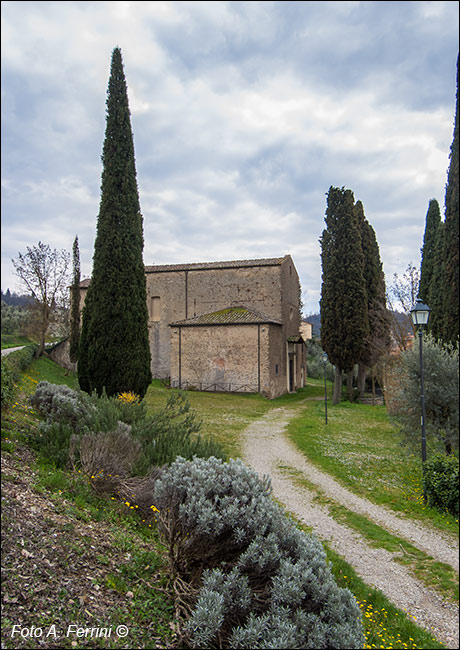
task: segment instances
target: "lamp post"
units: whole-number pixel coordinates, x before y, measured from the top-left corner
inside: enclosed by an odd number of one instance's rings
[[[324,367],[324,381],[325,401],[325,424],[327,424],[327,395],[326,374],[326,369],[328,358],[327,352],[323,352],[322,359],[323,359]]]
[[[419,338],[420,373],[421,380],[421,416],[422,438],[422,462],[426,462],[426,423],[424,385],[423,360],[423,347],[422,343],[423,339],[423,329],[428,323],[430,312],[430,308],[422,302],[420,298],[417,298],[416,302],[410,312],[412,321],[418,332]]]

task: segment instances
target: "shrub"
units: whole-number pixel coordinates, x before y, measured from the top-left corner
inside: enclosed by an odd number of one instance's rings
[[[165,408],[133,423],[132,433],[142,444],[143,455],[135,469],[137,474],[147,474],[153,466],[160,466],[172,463],[179,455],[187,459],[191,459],[195,456],[207,458],[211,456],[225,458],[225,453],[219,444],[209,439],[205,439],[196,435],[201,427],[201,422],[197,418],[195,412],[191,410],[188,400],[182,393],[174,393],[169,397]]]
[[[442,451],[449,453],[453,450],[458,450],[459,440],[459,370],[458,347],[444,346],[438,343],[429,335],[424,335],[423,346],[424,386],[426,417],[426,438],[438,442]],[[419,342],[417,340],[412,347],[401,354],[398,362],[393,367],[392,390],[388,400],[390,414],[400,425],[407,442],[411,445],[419,444],[421,411]]]
[[[65,385],[58,385],[52,384],[46,381],[42,381],[37,385],[36,392],[31,396],[30,401],[32,405],[46,420],[48,424],[54,423],[59,424],[64,424],[72,429],[74,433],[81,433],[89,431],[95,416],[95,408],[91,405],[87,396],[80,391],[76,391]]]
[[[225,464],[217,458],[187,460],[179,458],[156,480],[152,499],[160,511],[158,517],[159,529],[169,548],[169,556],[179,602],[190,615],[183,629],[184,643],[195,648],[352,648],[363,647],[361,616],[354,598],[348,590],[339,588],[334,580],[321,545],[315,538],[299,531],[270,496],[270,479],[260,480],[255,472],[234,459]]]
[[[141,444],[130,435],[131,426],[119,421],[116,430],[110,432],[85,434],[77,442],[73,447],[72,453],[78,444],[79,459],[82,470],[90,476],[94,476],[96,481],[102,482],[114,476],[124,477],[129,475],[133,466],[138,459],[141,452]]]
[[[170,397],[164,409],[151,415],[146,415],[145,405],[127,394],[122,397],[109,397],[104,393],[99,397],[95,392],[90,396],[79,390],[74,390],[64,385],[56,385],[41,381],[30,401],[39,413],[46,419],[40,426],[40,435],[35,445],[45,453],[60,449],[56,457],[49,456],[50,461],[59,458],[59,466],[68,462],[70,454],[64,451],[67,444],[67,452],[72,438],[71,461],[75,464],[79,462],[80,444],[78,437],[121,432],[120,423],[129,426],[132,449],[140,448],[141,452],[135,454],[130,469],[133,473],[148,475],[154,466],[160,466],[170,463],[179,455],[192,459],[194,455],[208,457],[212,455],[224,457],[224,452],[218,444],[195,435],[201,426],[184,395],[175,393]],[[102,445],[97,454],[108,455],[109,449],[102,453]],[[96,444],[85,437],[85,445]],[[127,450],[122,452],[120,446],[119,451],[130,456]],[[120,467],[125,462],[120,457]],[[113,457],[109,462],[113,466],[114,462]],[[101,470],[102,466],[94,469]]]
[[[15,385],[19,381],[22,372],[28,368],[32,362],[38,349],[38,345],[32,344],[26,346],[20,350],[13,352],[8,355],[1,358],[1,410],[5,409],[9,407],[13,401],[16,393]]]
[[[449,456],[438,454],[423,463],[423,488],[429,505],[435,507],[443,512],[447,510],[451,514],[458,517],[459,511],[459,459],[454,456]]]
[[[38,435],[34,436],[30,441],[31,446],[39,451],[43,456],[54,463],[57,468],[64,468],[68,465],[69,457],[69,449],[71,437],[74,435],[74,430],[68,423],[62,422],[49,421],[40,423],[39,428]]]

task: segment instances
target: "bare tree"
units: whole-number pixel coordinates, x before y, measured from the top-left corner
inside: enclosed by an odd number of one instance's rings
[[[37,324],[39,343],[38,355],[43,354],[45,343],[45,337],[51,321],[52,314],[67,300],[67,287],[69,283],[68,270],[71,255],[66,251],[53,249],[39,241],[37,246],[27,247],[27,252],[23,254],[19,252],[17,259],[12,259],[15,272],[24,288],[34,298],[37,311]]]
[[[393,276],[393,283],[388,287],[387,294],[387,301],[390,317],[391,332],[394,340],[401,350],[407,349],[410,338],[408,332],[415,332],[410,315],[410,310],[415,303],[418,294],[420,279],[420,272],[410,261],[404,273],[401,277],[395,272]]]

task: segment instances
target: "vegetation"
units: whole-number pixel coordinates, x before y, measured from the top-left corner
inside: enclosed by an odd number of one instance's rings
[[[423,468],[423,488],[429,505],[433,506],[442,511],[447,511],[458,518],[459,512],[459,459],[454,456],[446,456],[442,454],[438,454],[425,462]]]
[[[361,397],[364,395],[367,369],[372,369],[374,377],[376,373],[376,365],[381,357],[388,352],[390,342],[389,327],[389,316],[386,305],[386,297],[385,280],[378,246],[375,231],[364,216],[364,210],[361,201],[357,201],[354,208],[355,217],[360,235],[363,258],[363,273],[365,282],[367,301],[367,312],[369,324],[369,335],[364,339],[362,349],[358,363],[358,393]]]
[[[269,478],[261,481],[253,470],[248,469],[239,461],[221,462],[216,459],[186,461],[179,457],[156,483],[154,489],[154,500],[159,509],[159,529],[168,544],[171,569],[176,579],[178,597],[185,612],[189,615],[185,627],[185,643],[194,648],[211,648],[217,646],[227,648],[285,648],[308,647],[360,648],[363,644],[363,638],[360,612],[350,592],[338,588],[326,563],[323,549],[316,539],[299,531],[270,497]]]
[[[26,291],[34,298],[36,315],[37,333],[39,344],[38,354],[42,355],[45,345],[45,340],[53,315],[66,305],[67,294],[69,255],[67,251],[53,249],[48,245],[39,241],[37,246],[27,247],[27,252],[23,254],[19,252],[16,260],[12,260],[15,272]]]
[[[76,235],[73,246],[73,278],[71,288],[70,321],[70,330],[69,357],[71,362],[77,362],[78,358],[80,331],[80,280],[81,276],[80,271],[80,258],[78,238]]]
[[[4,415],[2,426],[2,448],[8,464],[2,481],[7,490],[4,511],[5,538],[13,540],[4,553],[8,582],[4,587],[4,646],[11,647],[10,631],[25,593],[32,608],[26,623],[44,626],[58,620],[87,621],[87,625],[125,624],[129,626],[129,647],[150,647],[174,641],[175,621],[167,577],[165,549],[159,544],[154,521],[138,515],[141,510],[136,499],[101,496],[95,488],[97,481],[83,472],[56,469],[38,457],[38,463],[23,444],[38,427],[37,416],[25,397],[35,391],[38,383],[43,380],[76,388],[76,377],[44,357],[33,361],[32,366],[22,375],[17,400]],[[458,529],[458,521],[448,513],[439,513],[423,504],[420,459],[405,453],[399,445],[397,431],[388,421],[384,408],[342,403],[329,410],[328,426],[324,426],[324,406],[322,402],[304,399],[324,395],[324,382],[310,380],[306,389],[271,402],[257,396],[189,393],[190,401],[203,418],[202,431],[225,438],[222,429],[229,423],[234,441],[245,425],[271,408],[284,404],[298,409],[298,417],[291,422],[290,433],[302,440],[311,439],[309,450],[315,462],[321,465],[324,450],[329,453],[329,472],[363,495],[432,524],[451,533]],[[325,546],[337,586],[348,588],[354,595],[362,612],[366,640],[363,647],[439,648],[444,647],[417,625],[413,616],[396,608],[378,591],[365,584],[345,561]],[[17,546],[21,537],[16,526],[21,524],[23,534],[27,523],[27,546],[19,548],[31,553],[36,567],[32,591],[17,577],[25,570],[19,566],[28,560]],[[177,393],[153,381],[145,399],[147,410],[163,408],[169,395]],[[122,647],[123,639],[79,639],[79,647]],[[9,505],[21,492],[25,480],[30,498],[12,512]],[[14,647],[35,647],[35,640],[17,638]],[[72,638],[58,638],[60,647],[71,647]],[[51,583],[47,561],[54,563]],[[442,576],[441,568],[433,566],[433,575]],[[94,577],[89,590],[85,575]],[[59,547],[53,540],[53,531],[59,535]]]
[[[363,360],[365,356],[364,343],[370,334],[366,280],[364,274],[365,259],[362,245],[361,232],[358,222],[352,191],[331,187],[327,196],[326,227],[321,236],[322,281],[321,298],[321,340],[323,349],[327,352],[330,362],[336,366],[336,375],[333,399],[334,405],[340,401],[342,384],[342,372],[351,373],[355,364]],[[351,398],[351,384],[347,395]],[[362,205],[360,212],[363,220]]]
[[[436,243],[438,235],[438,231],[441,223],[441,217],[439,205],[435,199],[430,199],[425,224],[425,230],[423,242],[423,246],[421,250],[422,257],[420,274],[419,295],[420,299],[425,303],[430,304],[430,288],[432,284],[432,280],[435,269],[435,263]]]
[[[418,443],[412,449],[403,444],[398,428],[389,418],[385,406],[375,406],[344,402],[328,409],[328,424],[324,420],[324,402],[312,400],[304,403],[297,416],[291,420],[288,426],[288,434],[310,461],[335,478],[346,487],[355,493],[378,504],[383,504],[395,511],[448,532],[458,534],[458,519],[447,513],[428,507],[423,498],[422,469],[421,455]],[[325,394],[322,381],[308,380],[312,384],[310,392],[319,396]],[[439,449],[435,440],[427,439],[427,458],[431,458]]]
[[[429,336],[425,336],[423,343],[424,388],[426,417],[426,435],[440,444],[440,450],[448,454],[459,449],[459,369],[458,346],[443,346]],[[420,396],[420,374],[419,341],[413,347],[402,353],[393,368],[393,389],[388,400],[391,415],[399,423],[408,443],[414,448],[414,440],[419,441],[421,411]]]
[[[151,381],[146,285],[143,260],[143,224],[140,209],[136,176],[133,138],[130,121],[127,90],[120,48],[114,48],[112,55],[111,72],[108,86],[106,130],[102,156],[103,166],[100,204],[94,253],[92,277],[86,297],[83,311],[78,364],[79,386],[89,394],[96,390],[100,396],[104,389],[109,396],[130,391],[143,398]]]
[[[459,63],[457,58],[457,83],[456,106],[453,140],[450,152],[450,161],[445,198],[445,219],[444,223],[445,233],[442,259],[436,261],[443,265],[444,275],[443,302],[443,324],[441,335],[443,342],[455,345],[459,339],[459,139],[458,118],[459,120],[458,71]]]

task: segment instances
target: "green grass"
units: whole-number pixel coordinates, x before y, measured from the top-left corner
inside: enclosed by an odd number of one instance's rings
[[[326,495],[319,487],[303,477],[303,473],[294,468],[284,465],[279,465],[279,469],[291,477],[293,481],[302,487],[306,487],[311,493],[315,494],[313,501],[327,507],[329,514],[337,521],[358,532],[372,547],[383,548],[393,554],[394,560],[407,567],[414,577],[425,583],[428,587],[436,590],[443,597],[453,601],[459,601],[458,575],[451,566],[437,561],[411,544],[406,540],[395,535],[361,515],[348,509]]]
[[[328,423],[325,425],[324,402],[311,402],[304,403],[304,407],[288,426],[288,434],[302,452],[317,466],[335,478],[346,487],[357,494],[379,504],[385,505],[395,511],[433,525],[442,530],[458,535],[458,518],[427,507],[423,500],[422,489],[422,473],[421,456],[403,445],[397,428],[390,422],[385,406],[372,406],[342,402],[337,405],[328,404]],[[432,452],[428,445],[428,455]]]
[[[15,334],[5,334],[1,333],[1,349],[7,349],[13,347],[17,347],[27,345],[31,343],[32,341],[26,337]]]
[[[229,457],[237,457],[241,455],[241,445],[240,434],[252,421],[261,417],[271,409],[278,406],[293,406],[306,396],[305,390],[292,395],[286,395],[274,400],[268,400],[260,395],[252,394],[233,394],[189,391],[185,393],[192,407],[197,413],[202,423],[200,434],[205,437],[209,436],[221,444]],[[154,380],[150,386],[144,399],[149,410],[158,410],[164,407],[170,394],[179,390],[177,389],[169,389],[159,380]]]

